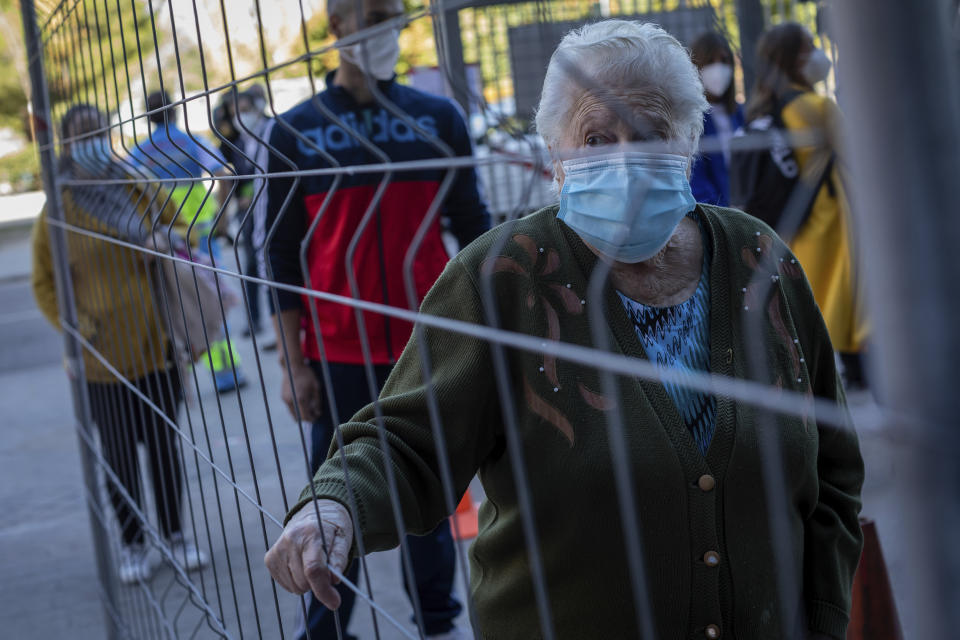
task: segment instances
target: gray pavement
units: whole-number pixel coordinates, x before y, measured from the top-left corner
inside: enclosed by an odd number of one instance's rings
[[[60,364],[61,339],[38,314],[30,294],[28,232],[23,226],[0,229],[0,430],[0,638],[104,638],[105,626],[67,380]],[[214,560],[210,568],[189,577],[233,637],[268,638],[291,637],[299,600],[272,586],[262,565],[262,553],[280,530],[269,518],[282,518],[285,501],[293,500],[306,479],[299,431],[279,402],[279,371],[274,353],[263,354],[263,389],[250,340],[235,341],[251,384],[238,395],[224,395],[218,404],[207,372],[198,368],[193,402],[181,414],[180,427],[220,472],[187,450],[188,527]],[[898,480],[905,468],[905,450],[876,431],[860,430],[867,467],[864,512],[877,520],[905,627],[910,628],[910,571],[903,551],[907,533],[898,513]],[[163,566],[148,584],[118,588],[119,613],[136,625],[129,630],[132,637],[217,637],[171,567]],[[376,601],[409,629],[410,608],[400,584],[397,551],[371,555],[369,563]],[[369,609],[358,603],[351,631],[362,638],[374,637]],[[863,396],[852,398],[859,415],[870,416],[869,399]],[[402,637],[381,619],[380,628],[383,638]],[[235,486],[264,505],[266,520]],[[151,631],[151,625],[162,629],[158,609],[168,621],[167,632]],[[107,527],[114,527],[109,511],[103,515]],[[462,593],[463,577],[458,576],[456,586]],[[243,328],[242,318],[236,318],[234,328]],[[149,498],[145,510],[153,518]],[[115,558],[116,542],[109,551]]]

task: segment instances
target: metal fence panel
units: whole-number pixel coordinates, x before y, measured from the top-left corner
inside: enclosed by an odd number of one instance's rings
[[[842,396],[816,399],[805,354],[795,324],[784,298],[803,274],[786,247],[759,230],[736,255],[752,270],[741,291],[710,293],[711,318],[739,328],[745,353],[712,345],[711,371],[673,371],[625,346],[612,327],[611,288],[618,266],[598,260],[579,285],[561,280],[558,252],[521,233],[531,213],[556,201],[555,156],[530,126],[551,54],[570,28],[609,17],[658,22],[685,44],[705,29],[722,32],[738,56],[734,82],[742,99],[757,75],[752,60],[761,27],[796,19],[842,64],[839,79],[849,78],[853,180],[846,184],[857,220],[856,246],[862,271],[872,273],[870,307],[877,328],[870,350],[895,366],[878,370],[892,401],[854,414],[853,423],[909,449],[909,458],[926,469],[903,494],[917,518],[909,543],[925,542],[917,581],[930,596],[917,605],[916,637],[941,637],[951,621],[957,554],[944,534],[957,521],[957,483],[941,482],[935,496],[923,487],[951,477],[958,442],[949,414],[949,356],[957,349],[949,321],[956,269],[947,257],[959,230],[936,212],[950,210],[949,172],[958,165],[956,90],[945,10],[851,4],[825,24],[824,3],[759,1],[436,2],[371,17],[359,0],[336,3],[188,0],[23,0],[22,9],[36,139],[43,169],[50,267],[72,389],[99,579],[110,638],[294,637],[310,603],[279,588],[262,563],[305,485],[312,491],[314,397],[333,426],[350,421],[354,409],[341,390],[347,364],[357,376],[357,393],[375,400],[397,358],[419,377],[400,379],[368,409],[364,441],[357,445],[359,425],[333,430],[332,462],[344,466],[345,503],[354,523],[366,523],[368,505],[357,500],[371,474],[381,479],[379,513],[392,529],[354,538],[360,576],[335,574],[359,600],[350,628],[364,637],[424,637],[431,609],[420,599],[411,529],[425,534],[416,500],[453,515],[466,489],[511,497],[521,550],[512,550],[529,581],[528,606],[543,638],[568,637],[566,603],[556,603],[558,531],[545,529],[537,514],[561,508],[537,488],[543,470],[529,415],[571,444],[587,429],[610,494],[573,500],[567,518],[588,520],[591,501],[606,501],[618,521],[597,523],[625,541],[603,557],[627,577],[630,635],[657,638],[656,593],[664,573],[651,573],[648,505],[635,439],[642,410],[628,403],[632,389],[656,408],[671,407],[667,387],[708,397],[719,421],[747,421],[757,440],[722,445],[759,451],[753,484],[762,488],[768,538],[758,543],[776,562],[771,616],[783,621],[779,637],[803,637],[805,572],[796,552],[795,445],[788,423],[844,434],[852,427]],[[384,83],[363,82],[364,104],[341,108],[330,98],[335,49],[358,43],[356,65],[375,63],[370,44],[403,28],[401,70],[436,68],[459,110],[412,113]],[[475,174],[495,223],[470,302],[439,315],[419,308],[462,230],[448,211]],[[462,444],[455,414],[444,372],[474,358],[483,418],[498,426],[495,444],[466,472],[447,455]],[[794,238],[820,188],[800,183],[787,202],[778,232]],[[465,601],[460,626],[478,625],[466,545],[455,545],[456,594]],[[416,397],[423,418],[408,442],[398,435],[398,389]],[[900,86],[918,89],[903,103],[882,100],[893,88],[868,73],[875,58],[885,60]],[[868,114],[910,119],[893,137],[903,156],[888,153]],[[325,12],[331,4],[359,17],[358,30],[336,44]],[[709,452],[667,435],[678,461],[705,468]],[[924,53],[922,75],[894,41],[899,23],[917,25],[904,44]],[[402,572],[365,552],[396,536]],[[574,425],[560,408],[566,393],[597,412]],[[919,331],[909,306],[914,282],[936,282],[916,303],[930,331]],[[295,321],[260,333],[254,326],[276,310],[295,310]],[[504,273],[528,283],[523,301],[504,301]],[[407,476],[413,451],[437,482],[418,484]],[[576,66],[567,71],[587,93],[609,89]],[[517,303],[544,327],[540,332],[516,329]],[[690,627],[710,639],[734,622],[726,618]],[[411,158],[388,154],[390,140],[420,144]],[[707,549],[690,574],[719,565],[723,555]],[[677,153],[662,141],[644,139],[637,150]],[[577,317],[577,339],[560,333],[565,316]],[[936,149],[937,171],[919,171],[930,148]],[[866,14],[882,38],[852,27]],[[617,117],[641,130],[621,97]],[[488,500],[482,518],[491,530],[498,505]],[[701,526],[721,544],[736,532]],[[246,121],[239,114],[256,106],[266,118]],[[950,99],[926,114],[940,87]],[[896,247],[910,267],[902,271],[889,256]],[[718,139],[705,138],[700,152],[720,151]],[[771,353],[793,363],[786,378]],[[582,549],[566,548],[566,563],[577,563]],[[383,218],[406,207],[412,221]],[[346,622],[336,615],[336,636],[347,637]],[[572,456],[564,464],[576,475],[583,461]],[[686,483],[691,496],[714,487]],[[843,96],[833,75],[824,89]],[[298,358],[301,332],[310,351]],[[377,580],[398,573],[389,587]]]

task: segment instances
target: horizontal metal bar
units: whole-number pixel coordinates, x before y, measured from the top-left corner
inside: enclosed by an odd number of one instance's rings
[[[563,342],[545,341],[536,337],[412,311],[407,309],[271,281],[173,257],[71,226],[64,222],[63,228],[107,240],[152,255],[241,280],[260,284],[318,299],[465,335],[530,352],[551,355],[574,362],[621,374],[653,381],[661,381],[704,392],[721,395],[749,405],[763,408],[785,415],[804,416],[814,409],[818,421],[840,427],[849,427],[847,413],[831,402],[817,398],[810,399],[805,394],[787,390],[772,390],[769,386],[756,382],[709,373],[693,372],[676,373],[668,370],[662,370],[648,361]],[[890,418],[895,421],[911,419],[915,421],[914,417],[901,414]]]

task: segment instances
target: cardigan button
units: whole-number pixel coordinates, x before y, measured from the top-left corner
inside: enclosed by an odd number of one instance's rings
[[[720,638],[720,628],[714,624],[710,624],[705,629],[705,637],[711,640],[716,640]]]
[[[704,474],[699,478],[697,483],[699,487],[702,491],[707,492],[711,491],[715,488],[716,482],[713,476],[708,474]]]
[[[709,567],[717,567],[720,563],[720,555],[715,551],[709,551],[704,554],[703,559],[704,563]]]

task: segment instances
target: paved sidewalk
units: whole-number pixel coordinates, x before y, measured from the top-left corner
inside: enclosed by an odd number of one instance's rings
[[[76,437],[73,430],[68,384],[59,363],[0,375],[0,414],[3,424],[0,434],[0,573],[0,624],[4,638],[105,638],[87,511],[85,505]]]

